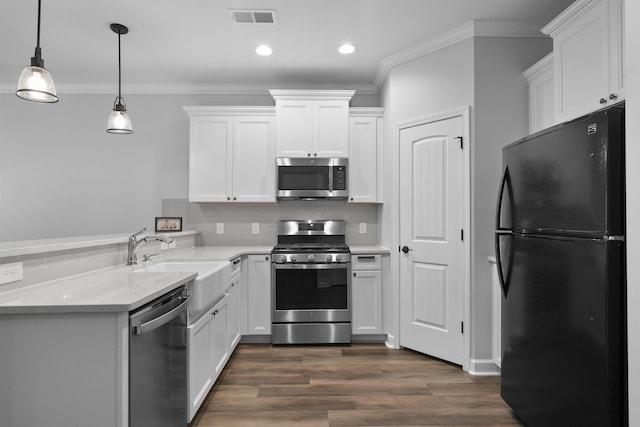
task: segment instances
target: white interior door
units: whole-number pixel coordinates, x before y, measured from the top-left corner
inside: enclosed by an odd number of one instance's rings
[[[463,353],[464,343],[462,331],[463,311],[463,248],[462,233],[464,217],[463,212],[463,156],[459,137],[463,135],[463,117],[455,117],[401,129],[400,134],[400,241],[404,251],[400,255],[400,345],[458,364],[463,364]]]

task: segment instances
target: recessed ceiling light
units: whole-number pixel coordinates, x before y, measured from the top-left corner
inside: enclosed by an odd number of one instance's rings
[[[341,54],[351,54],[355,51],[355,47],[351,44],[347,44],[344,44],[339,47],[338,50]]]
[[[262,46],[258,46],[255,51],[256,51],[257,54],[263,56],[268,56],[272,54],[272,50],[269,46],[265,45],[260,45]]]

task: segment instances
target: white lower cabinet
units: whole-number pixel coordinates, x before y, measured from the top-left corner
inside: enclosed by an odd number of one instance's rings
[[[189,421],[191,421],[197,411],[207,395],[213,384],[212,330],[212,321],[210,312],[207,312],[197,321],[188,327],[188,343],[189,355],[188,359],[189,367]]]
[[[246,314],[244,310],[241,310],[241,294],[240,290],[241,284],[241,277],[239,274],[232,278],[228,294],[229,292],[228,311],[228,328],[229,350],[230,355],[234,351],[241,338],[240,318]]]
[[[352,255],[352,334],[383,334],[382,278],[381,255],[374,255],[365,254],[361,255]]]
[[[229,298],[228,293],[213,309],[211,313],[212,321],[211,331],[213,352],[213,377],[215,381],[221,372],[229,357],[228,319],[229,312],[228,307]]]
[[[266,335],[271,334],[271,260],[269,255],[249,255],[247,261],[247,275],[248,297],[247,313],[248,323],[248,335]]]
[[[229,319],[232,312],[229,308],[230,294],[234,292],[229,289],[222,299],[205,313],[196,321],[188,326],[188,387],[189,393],[188,400],[189,404],[188,417],[191,422],[230,357],[230,340]]]

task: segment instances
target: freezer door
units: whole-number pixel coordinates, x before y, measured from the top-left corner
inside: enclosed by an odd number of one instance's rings
[[[623,247],[620,242],[601,242],[573,239],[511,236],[509,253],[511,270],[508,291],[504,300],[502,316],[502,349],[501,394],[517,416],[529,427],[577,426],[586,427],[615,427],[625,425],[626,402],[625,381],[626,376],[624,280]]]
[[[503,148],[504,174],[508,173],[508,181],[503,180],[503,186],[510,185],[509,191],[505,191],[503,197],[513,199],[503,201],[503,209],[510,208],[508,220],[502,222],[501,227],[530,231],[591,236],[614,235],[623,235],[624,214],[623,109],[610,109],[550,129]]]

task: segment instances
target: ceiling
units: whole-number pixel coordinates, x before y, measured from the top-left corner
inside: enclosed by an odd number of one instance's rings
[[[52,74],[59,92],[111,93],[117,91],[117,35],[110,30],[109,24],[116,22],[129,27],[129,34],[121,36],[123,93],[244,91],[261,90],[268,88],[351,88],[374,94],[379,87],[381,67],[384,60],[473,20],[528,21],[545,24],[574,0],[42,0],[41,45],[45,66]],[[37,0],[2,0],[0,7],[0,90],[6,92],[15,90],[19,73],[33,55],[36,42]],[[230,14],[230,9],[275,10],[277,24],[235,23]],[[346,57],[337,52],[338,45],[348,41],[356,46],[356,52]],[[257,56],[254,50],[260,44],[269,44],[274,51],[270,57]]]

